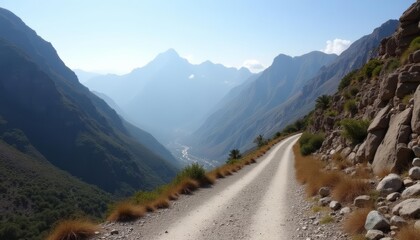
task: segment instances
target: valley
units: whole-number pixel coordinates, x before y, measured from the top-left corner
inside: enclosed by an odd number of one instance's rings
[[[0,240],[194,239],[253,239],[420,240],[420,0],[383,1],[377,0],[340,3],[334,0],[326,0],[325,5],[302,1],[264,1],[257,4],[251,1],[169,2],[123,0],[117,3],[96,0],[61,3],[47,0],[41,4],[25,1],[4,0],[0,5]]]

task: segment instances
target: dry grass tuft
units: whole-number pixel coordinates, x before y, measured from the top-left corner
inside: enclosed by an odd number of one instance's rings
[[[98,226],[90,221],[88,220],[66,220],[59,222],[46,239],[49,240],[73,240],[86,239],[94,235],[96,230],[98,232]]]
[[[128,201],[124,201],[126,202],[121,202],[117,204],[111,212],[107,219],[107,220],[112,221],[118,221],[123,222],[132,221],[144,216],[146,211],[148,211],[147,206],[146,208],[142,206],[134,204]]]
[[[170,205],[168,199],[167,199],[163,197],[158,199],[152,202],[154,203],[151,203],[152,207],[156,209],[162,209],[169,208]]]
[[[359,179],[354,179],[346,176],[341,179],[333,189],[332,192],[332,197],[338,201],[343,202],[351,202],[353,201],[355,197],[369,193],[371,191],[372,187],[369,182]]]
[[[420,240],[420,230],[411,225],[412,226],[406,226],[401,228],[398,232],[396,236],[396,239],[401,240]]]
[[[194,191],[198,189],[200,185],[197,181],[190,179],[185,179],[187,180],[183,180],[178,186],[178,192],[181,194],[190,194]]]
[[[331,223],[335,220],[334,219],[333,217],[329,215],[325,215],[325,216],[321,218],[319,223],[322,224],[326,224]]]
[[[371,210],[370,208],[360,208],[349,214],[347,218],[344,219],[343,223],[343,227],[344,231],[350,234],[354,235],[362,233],[365,231],[364,225],[368,214]]]
[[[331,188],[335,187],[336,184],[340,183],[343,178],[344,178],[343,174],[335,171],[328,172],[320,171],[316,173],[312,173],[315,175],[311,175],[311,179],[307,182],[306,187],[306,192],[308,196],[312,196],[316,195],[321,187],[326,186]]]

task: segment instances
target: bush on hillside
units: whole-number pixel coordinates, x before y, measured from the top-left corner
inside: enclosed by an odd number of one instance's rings
[[[310,154],[314,152],[320,148],[321,147],[324,140],[324,138],[323,134],[313,134],[308,132],[304,132],[300,138],[299,141],[301,154],[305,156]]]
[[[363,142],[367,135],[367,130],[369,126],[369,121],[365,120],[347,119],[343,119],[340,123],[343,129],[342,135],[346,138],[350,140],[353,144],[357,144]]]
[[[202,165],[201,165],[197,163],[194,163],[186,167],[180,172],[177,174],[175,182],[178,183],[179,183],[184,180],[189,178],[190,179],[200,181],[204,180],[206,177],[205,172],[206,174],[205,170]]]
[[[325,95],[321,95],[323,96],[319,96],[316,100],[316,105],[314,106],[318,109],[327,110],[325,109],[329,108],[331,100],[331,96]]]
[[[383,64],[380,60],[376,59],[372,59],[367,63],[365,64],[360,72],[360,75],[366,77],[370,79],[373,75],[373,73],[375,69]]]
[[[420,49],[420,36],[412,40],[409,46],[404,52],[401,57],[401,63],[404,64],[407,62],[410,54]]]
[[[357,73],[357,70],[353,70],[355,71],[352,71],[342,78],[339,84],[338,88],[340,91],[344,89],[345,88],[350,85],[351,82],[355,77]]]
[[[357,105],[355,100],[353,99],[349,99],[351,100],[347,100],[344,105],[344,110],[347,112],[354,114],[357,112]]]

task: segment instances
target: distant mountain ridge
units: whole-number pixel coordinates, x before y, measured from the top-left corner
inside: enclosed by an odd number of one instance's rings
[[[159,143],[150,136],[149,148],[137,141],[138,133],[131,133],[138,130],[128,129],[125,122],[104,101],[93,94],[85,87],[80,84],[76,76],[60,59],[52,45],[41,38],[10,11],[0,8],[0,115],[4,122],[0,132],[0,136],[11,135],[10,141],[21,136],[15,136],[15,129],[19,129],[30,145],[34,146],[47,160],[55,166],[66,171],[88,183],[94,184],[109,192],[120,195],[125,195],[139,189],[149,189],[169,181],[175,176],[176,170],[170,162],[174,161],[173,157],[166,154],[155,153],[150,146]],[[164,147],[155,145],[156,149]],[[163,158],[164,154],[168,159]]]
[[[198,154],[202,153],[206,156],[212,158],[220,158],[224,155],[232,148],[240,148],[243,150],[251,145],[253,138],[259,134],[256,130],[251,128],[260,125],[257,120],[259,116],[269,111],[283,102],[300,88],[324,66],[332,62],[338,56],[333,54],[327,54],[315,51],[298,57],[292,57],[282,54],[275,58],[272,65],[260,74],[258,78],[240,89],[240,94],[237,88],[227,95],[233,94],[237,95],[224,103],[215,113],[210,116],[194,134],[191,141],[194,151]]]
[[[228,151],[233,148],[244,150],[253,146],[252,140],[258,135],[262,134],[269,137],[289,124],[307,114],[312,108],[317,97],[323,94],[331,94],[335,92],[341,78],[349,72],[362,66],[369,58],[375,54],[381,40],[391,35],[398,26],[398,20],[389,20],[370,34],[356,41],[345,51],[332,61],[325,64],[317,64],[318,68],[307,78],[303,81],[299,80],[294,86],[274,85],[273,83],[280,83],[283,69],[276,75],[270,73],[275,66],[276,59],[272,66],[265,70],[260,77],[237,97],[226,102],[221,108],[208,118],[190,140],[194,154],[209,158],[224,159]],[[274,101],[270,97],[276,87],[285,91]],[[287,58],[283,55],[279,55],[277,61]],[[258,95],[262,98],[254,100],[253,95]],[[272,75],[272,81],[268,80]],[[289,70],[294,68],[285,68]]]
[[[151,132],[160,139],[166,140],[171,139],[181,131],[191,131],[198,127],[208,110],[214,107],[230,89],[240,84],[253,75],[248,69],[244,68],[239,69],[227,67],[207,61],[200,64],[191,64],[185,59],[179,56],[175,50],[171,49],[160,54],[152,61],[145,66],[134,70],[130,73],[123,76],[109,75],[93,78],[84,84],[91,89],[105,94],[114,100],[128,116],[133,123]]]

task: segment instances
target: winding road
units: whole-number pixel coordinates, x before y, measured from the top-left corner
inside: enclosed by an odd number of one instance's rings
[[[259,159],[257,163],[246,167],[232,176],[219,180],[214,186],[202,189],[189,196],[183,196],[172,204],[170,209],[162,210],[137,221],[131,225],[117,224],[104,225],[105,229],[117,228],[120,232],[119,236],[124,235],[125,239],[185,240],[208,239],[287,239],[292,229],[287,224],[286,216],[290,211],[287,185],[294,176],[292,147],[300,135],[295,135],[284,140],[275,146],[263,157]],[[107,236],[107,239],[113,239],[114,236]]]

